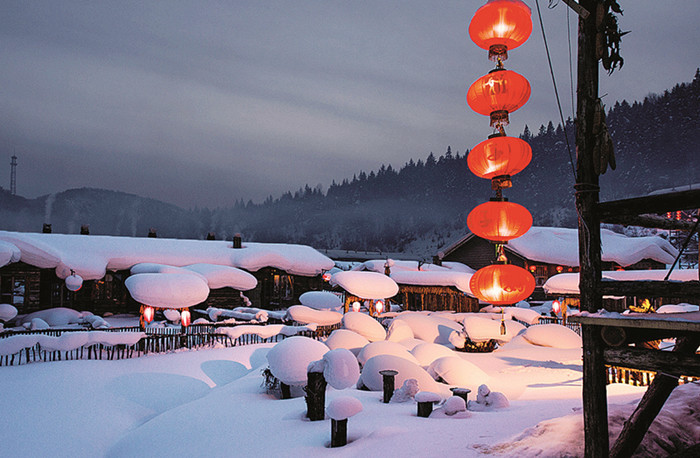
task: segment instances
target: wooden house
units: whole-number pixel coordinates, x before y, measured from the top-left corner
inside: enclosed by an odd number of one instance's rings
[[[525,235],[506,244],[505,250],[509,263],[525,268],[533,274],[536,284],[532,300],[543,300],[547,297],[542,287],[549,278],[560,273],[578,272],[578,238],[576,229],[544,227],[533,227]],[[673,262],[677,251],[669,242],[660,237],[629,237],[606,230],[602,232],[603,256],[603,270],[618,270],[663,269],[665,265]],[[496,252],[494,244],[471,233],[468,234],[442,251],[440,257],[445,261],[459,262],[477,270],[495,262]]]

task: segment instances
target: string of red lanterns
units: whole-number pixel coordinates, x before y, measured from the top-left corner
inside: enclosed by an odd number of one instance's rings
[[[523,106],[530,97],[530,85],[526,78],[516,72],[504,69],[503,62],[508,56],[508,50],[518,47],[527,40],[532,30],[531,12],[528,6],[520,0],[491,0],[477,10],[469,25],[469,35],[478,46],[489,51],[489,59],[496,62],[496,68],[475,81],[467,90],[467,103],[475,112],[490,117],[490,124],[497,132],[471,150],[468,157],[469,168],[475,175],[492,181],[492,188],[496,193],[496,197],[472,210],[467,217],[467,225],[474,234],[497,244],[498,259],[496,263],[478,270],[471,278],[470,289],[482,301],[496,305],[511,305],[529,297],[535,289],[535,280],[531,273],[518,266],[508,264],[501,245],[526,233],[532,225],[532,216],[525,207],[508,201],[502,197],[502,189],[512,187],[511,176],[520,172],[528,165],[532,157],[532,149],[523,139],[506,136],[505,127],[509,122],[509,114]],[[502,322],[501,332],[505,334],[505,327]]]

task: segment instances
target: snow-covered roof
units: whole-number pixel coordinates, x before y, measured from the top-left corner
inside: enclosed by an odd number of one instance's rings
[[[563,273],[552,276],[548,279],[543,286],[545,293],[550,294],[579,294],[579,273]],[[663,281],[667,273],[667,270],[631,270],[629,271],[606,271],[602,272],[602,278],[610,280],[623,281]],[[676,282],[698,280],[698,269],[685,269],[683,270],[674,270],[668,280]]]
[[[399,289],[397,284],[390,278],[382,274],[373,272],[345,271],[336,273],[331,277],[330,284],[334,286],[339,286],[351,294],[364,299],[383,299],[391,297],[397,294]]]
[[[353,267],[352,271],[369,271],[383,273],[388,262],[390,269],[390,276],[397,284],[427,286],[452,286],[467,294],[472,295],[469,283],[474,270],[463,264],[455,262],[446,262],[443,266],[427,263],[420,263],[416,261],[398,261],[391,259],[387,260],[370,260]]]
[[[103,278],[107,270],[124,270],[140,263],[156,263],[179,267],[195,264],[209,264],[241,268],[250,271],[256,271],[265,267],[274,267],[295,275],[314,276],[335,266],[333,261],[309,246],[289,244],[255,243],[247,242],[239,249],[232,249],[232,242],[222,241],[122,237],[89,235],[0,232],[0,254],[8,250],[12,251],[12,247],[5,247],[5,242],[19,249],[21,261],[40,268],[55,268],[59,278],[66,278],[72,270],[86,280]]]

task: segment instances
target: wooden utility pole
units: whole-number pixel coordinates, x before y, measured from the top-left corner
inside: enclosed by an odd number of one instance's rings
[[[601,278],[601,248],[600,221],[597,209],[599,198],[599,181],[595,163],[595,112],[598,104],[599,66],[596,50],[597,17],[604,10],[600,0],[581,0],[579,4],[591,14],[579,16],[577,86],[576,153],[577,159],[576,206],[578,215],[580,276],[579,286],[581,309],[592,313],[602,308],[602,296],[599,290]],[[594,437],[594,441],[586,441],[585,457],[605,457],[609,452],[607,413],[606,382],[601,331],[595,326],[584,326],[582,332],[584,358],[583,373],[584,388],[583,392],[584,430],[587,438]]]

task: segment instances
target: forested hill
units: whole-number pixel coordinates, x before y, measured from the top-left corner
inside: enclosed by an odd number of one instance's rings
[[[246,240],[306,243],[318,248],[384,251],[409,251],[424,256],[435,253],[440,246],[466,233],[466,213],[493,194],[488,181],[475,177],[467,168],[466,149],[447,148],[439,157],[430,152],[426,159],[412,160],[397,169],[388,164],[375,171],[360,172],[352,178],[331,185],[326,192],[307,186],[260,204],[237,202],[230,208],[185,210],[160,202],[124,193],[91,189],[71,190],[30,200],[0,192],[0,227],[4,229],[38,231],[43,222],[52,222],[54,232],[78,232],[81,224],[90,224],[92,233],[123,235],[145,235],[148,227],[156,227],[160,237],[204,238],[209,231],[221,238],[240,232]],[[617,169],[601,176],[601,199],[608,199],[643,195],[653,190],[700,182],[698,163],[700,129],[700,69],[691,83],[679,84],[661,94],[648,96],[641,102],[618,102],[608,109],[607,121],[615,146]],[[550,123],[534,132],[527,128],[521,135],[533,148],[533,159],[529,166],[513,178],[514,188],[503,193],[512,201],[523,204],[532,212],[536,225],[576,226],[573,198],[574,179],[563,127]],[[569,119],[566,128],[574,157],[574,125]]]

